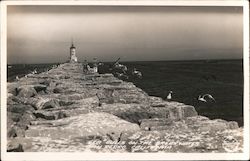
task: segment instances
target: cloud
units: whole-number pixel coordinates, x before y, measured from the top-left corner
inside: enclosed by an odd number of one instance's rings
[[[62,62],[67,60],[71,43],[71,38],[73,38],[77,49],[77,55],[79,60],[97,58],[108,61],[121,57],[128,61],[153,60],[167,60],[200,59],[204,58],[211,59],[221,59],[242,58],[243,34],[242,7],[119,7],[61,6],[11,6],[8,10],[8,63],[39,63]]]

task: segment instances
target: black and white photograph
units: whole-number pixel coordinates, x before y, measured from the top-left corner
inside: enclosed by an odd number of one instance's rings
[[[244,17],[242,5],[182,5],[78,5],[72,4],[62,5],[58,3],[51,5],[17,4],[6,5],[6,47],[5,62],[1,61],[1,70],[6,69],[6,75],[1,74],[1,79],[5,80],[2,91],[6,91],[5,97],[1,97],[1,106],[4,110],[1,120],[5,119],[6,124],[2,127],[2,136],[6,136],[5,149],[6,154],[23,154],[27,152],[65,152],[94,153],[151,154],[158,153],[162,154],[177,153],[242,154],[246,152],[244,141],[245,130],[249,128],[249,122],[244,121],[246,115],[249,111],[249,104],[244,103],[245,97],[246,81],[245,77],[246,55],[244,51]]]

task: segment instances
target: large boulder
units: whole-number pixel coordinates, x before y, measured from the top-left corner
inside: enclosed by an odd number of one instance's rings
[[[8,129],[7,132],[7,137],[9,138],[20,137],[24,137],[25,135],[25,130],[27,130],[27,126],[28,128],[27,124],[25,128],[20,126],[23,126],[19,124],[12,124],[11,126],[6,129]]]
[[[33,87],[36,91],[37,93],[42,92],[46,92],[47,86],[43,84],[36,84],[34,85],[33,86]]]
[[[41,118],[47,120],[55,120],[67,117],[67,114],[65,112],[61,111],[51,111],[37,110],[38,111],[34,111],[34,113],[33,113],[36,118]]]
[[[236,129],[239,128],[237,122],[233,121],[227,121],[219,119],[210,120],[209,118],[202,116],[195,116],[193,117],[189,117],[185,119],[185,121],[189,128],[201,131],[220,131],[232,129]]]
[[[92,97],[91,97],[79,100],[80,101],[76,101],[76,105],[82,108],[87,108],[91,109],[96,107],[99,106],[100,103],[98,97],[96,96]]]
[[[144,103],[148,101],[148,97],[146,93],[141,90],[140,90],[136,88],[131,89],[115,88],[111,87],[109,88],[104,88],[102,92],[97,93],[97,95],[101,103],[106,103],[110,104],[115,103],[123,103],[128,104],[133,103],[137,103],[139,104]]]
[[[152,130],[165,130],[169,128],[171,124],[172,125],[173,124],[173,120],[172,119],[164,118],[154,118],[150,119],[143,119],[139,121],[140,123],[140,127],[145,130],[151,131]]]
[[[9,104],[7,108],[7,111],[11,112],[16,113],[22,114],[28,111],[33,111],[34,109],[31,105],[19,104]]]
[[[141,104],[137,104],[133,103],[129,104],[117,103],[109,104],[103,103],[101,106],[93,110],[109,113],[119,117],[125,120],[130,122],[139,124],[139,120],[146,118],[149,118],[153,116],[153,113],[150,111],[149,106],[148,106]]]
[[[149,96],[148,98],[149,104],[153,107],[165,107],[167,103],[166,101],[163,101],[163,99],[159,97]]]
[[[24,85],[26,86],[22,86],[17,89],[17,96],[21,97],[30,98],[28,97],[33,97],[37,95],[37,93],[33,86],[28,86]]]
[[[8,82],[7,85],[7,89],[8,93],[10,93],[14,95],[15,96],[16,96],[18,92],[17,89],[19,86],[20,85],[16,82],[10,82],[12,83]]]
[[[46,123],[51,125],[36,126],[34,125],[29,128],[26,132],[26,136],[29,137],[50,137],[56,139],[69,139],[82,137],[93,136],[101,136],[114,135],[118,137],[123,132],[135,132],[140,130],[139,126],[136,124],[131,123],[121,119],[113,115],[107,113],[103,113],[93,112],[95,113],[82,114],[82,115],[70,117],[58,120],[50,121]]]
[[[53,108],[58,108],[60,107],[59,100],[54,98],[46,97],[39,97],[41,96],[29,99],[23,99],[23,102],[26,104],[32,105],[36,110],[46,109]]]
[[[23,146],[19,143],[13,142],[9,142],[7,145],[7,152],[23,152],[24,150],[23,151]]]
[[[199,115],[198,114],[193,106],[182,104],[184,103],[173,102],[171,102],[167,104],[167,108],[169,109],[169,114],[168,118],[174,119],[178,120],[183,119],[187,117],[191,117]]]

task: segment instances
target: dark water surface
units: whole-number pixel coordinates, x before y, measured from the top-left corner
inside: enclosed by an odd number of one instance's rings
[[[121,62],[128,67],[129,79],[124,81],[131,81],[138,87],[142,89],[150,95],[165,98],[169,91],[173,91],[173,100],[194,106],[200,115],[206,116],[212,119],[217,118],[228,120],[233,120],[238,122],[240,126],[243,126],[243,60],[212,60],[208,61],[168,61],[146,62]],[[16,75],[23,76],[36,68],[38,72],[43,72],[47,68],[51,68],[53,64],[35,64],[33,65],[14,65],[8,68],[8,81],[13,81]],[[197,100],[198,96],[208,93],[210,94],[216,99],[216,103],[202,103]],[[142,79],[134,77],[129,73],[135,66],[143,75]],[[111,72],[108,68],[110,63],[105,63],[105,65],[100,67],[100,73],[107,73]]]

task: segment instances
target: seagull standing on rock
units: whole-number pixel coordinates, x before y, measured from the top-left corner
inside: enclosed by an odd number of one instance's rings
[[[174,92],[170,91],[169,92],[169,93],[166,98],[166,100],[170,101],[172,98],[172,93]]]
[[[212,95],[208,94],[204,94],[203,96],[199,95],[198,100],[199,101],[204,102],[208,102],[208,100],[212,100],[212,101],[216,102]]]

